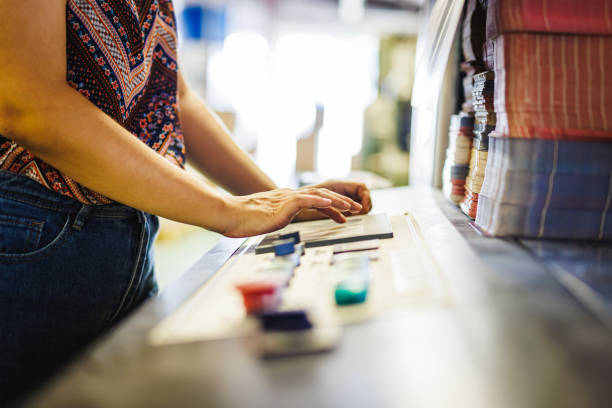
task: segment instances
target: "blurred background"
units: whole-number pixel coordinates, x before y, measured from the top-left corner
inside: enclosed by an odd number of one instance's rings
[[[411,139],[413,116],[425,125],[424,136],[432,125],[435,109],[413,110],[411,105],[417,53],[417,34],[427,28],[424,22],[431,13],[431,0],[174,0],[179,27],[179,61],[181,71],[191,85],[219,115],[231,130],[237,143],[254,157],[259,166],[281,187],[295,187],[334,178],[349,178],[364,181],[373,189],[417,183],[436,184],[433,147],[436,138]],[[214,245],[222,236],[203,230],[163,220],[156,248],[157,273],[162,290]],[[411,149],[430,149],[421,157],[416,171],[411,163]]]

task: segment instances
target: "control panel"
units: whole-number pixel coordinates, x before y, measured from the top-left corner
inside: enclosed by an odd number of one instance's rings
[[[339,243],[311,247],[300,233],[300,224],[296,224],[292,232],[277,234],[273,239],[259,237],[248,240],[230,260],[175,313],[152,330],[149,336],[151,343],[159,345],[237,337],[248,339],[254,346],[254,350],[264,356],[290,355],[328,350],[338,346],[345,325],[383,318],[406,304],[438,303],[443,304],[446,300],[445,286],[439,270],[424,241],[417,223],[409,213],[390,217],[382,214],[392,230],[391,238],[357,240],[345,239]],[[257,253],[256,248],[265,240],[266,251]],[[303,229],[312,228],[304,223]]]

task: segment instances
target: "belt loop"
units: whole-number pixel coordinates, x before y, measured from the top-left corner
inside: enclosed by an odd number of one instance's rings
[[[73,230],[81,231],[88,217],[92,210],[92,206],[84,204],[83,204],[81,208],[78,212],[76,216],[72,225]]]

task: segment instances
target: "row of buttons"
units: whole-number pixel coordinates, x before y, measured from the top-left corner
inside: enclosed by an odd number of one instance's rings
[[[241,294],[247,314],[258,320],[261,331],[259,337],[264,354],[292,354],[330,349],[338,342],[342,328],[336,323],[329,324],[329,319],[314,314],[313,310],[295,309],[287,309],[287,304],[283,305],[282,293],[289,285],[305,251],[297,231],[289,235],[281,236],[273,243],[275,256],[265,261],[255,273],[255,278],[235,286]],[[370,280],[370,262],[373,253],[378,246],[370,242],[367,248],[358,243],[335,245],[331,262],[332,270],[338,279],[335,286],[334,295],[336,305],[341,306],[363,303],[366,299]]]

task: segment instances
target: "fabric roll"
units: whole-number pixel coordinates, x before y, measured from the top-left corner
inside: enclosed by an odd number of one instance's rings
[[[483,184],[488,153],[487,151],[480,151],[473,149],[470,161],[469,172],[465,182],[465,194],[461,201],[460,206],[463,212],[471,218],[475,219],[477,214],[478,198]]]
[[[494,131],[495,127],[490,125],[476,124],[474,128],[473,135],[473,146],[476,150],[485,151],[489,151],[489,135]]]
[[[460,207],[465,214],[474,219],[477,213],[478,197],[483,184],[488,153],[488,143],[489,133],[494,129],[496,122],[496,116],[494,110],[494,97],[495,75],[493,71],[484,71],[474,75],[473,89],[474,125],[469,171],[465,184],[465,194],[460,203]]]
[[[501,34],[512,32],[534,32],[608,35],[612,34],[612,1],[606,0],[489,0],[487,5],[486,34],[487,39],[493,38]]]
[[[469,217],[474,220],[476,218],[478,205],[479,195],[478,193],[474,193],[470,191],[466,187],[466,191],[463,199],[460,205],[461,210]]]
[[[453,203],[458,204],[463,198],[465,194],[465,184],[469,171],[469,165],[472,146],[472,134],[474,123],[474,118],[472,114],[462,113],[451,117],[449,129],[449,143],[446,154],[445,165],[443,169],[443,191],[446,197],[450,199]]]
[[[480,151],[472,148],[472,153],[470,163],[470,170],[468,175],[466,179],[466,188],[475,193],[480,193],[483,184],[488,155],[488,151]]]

